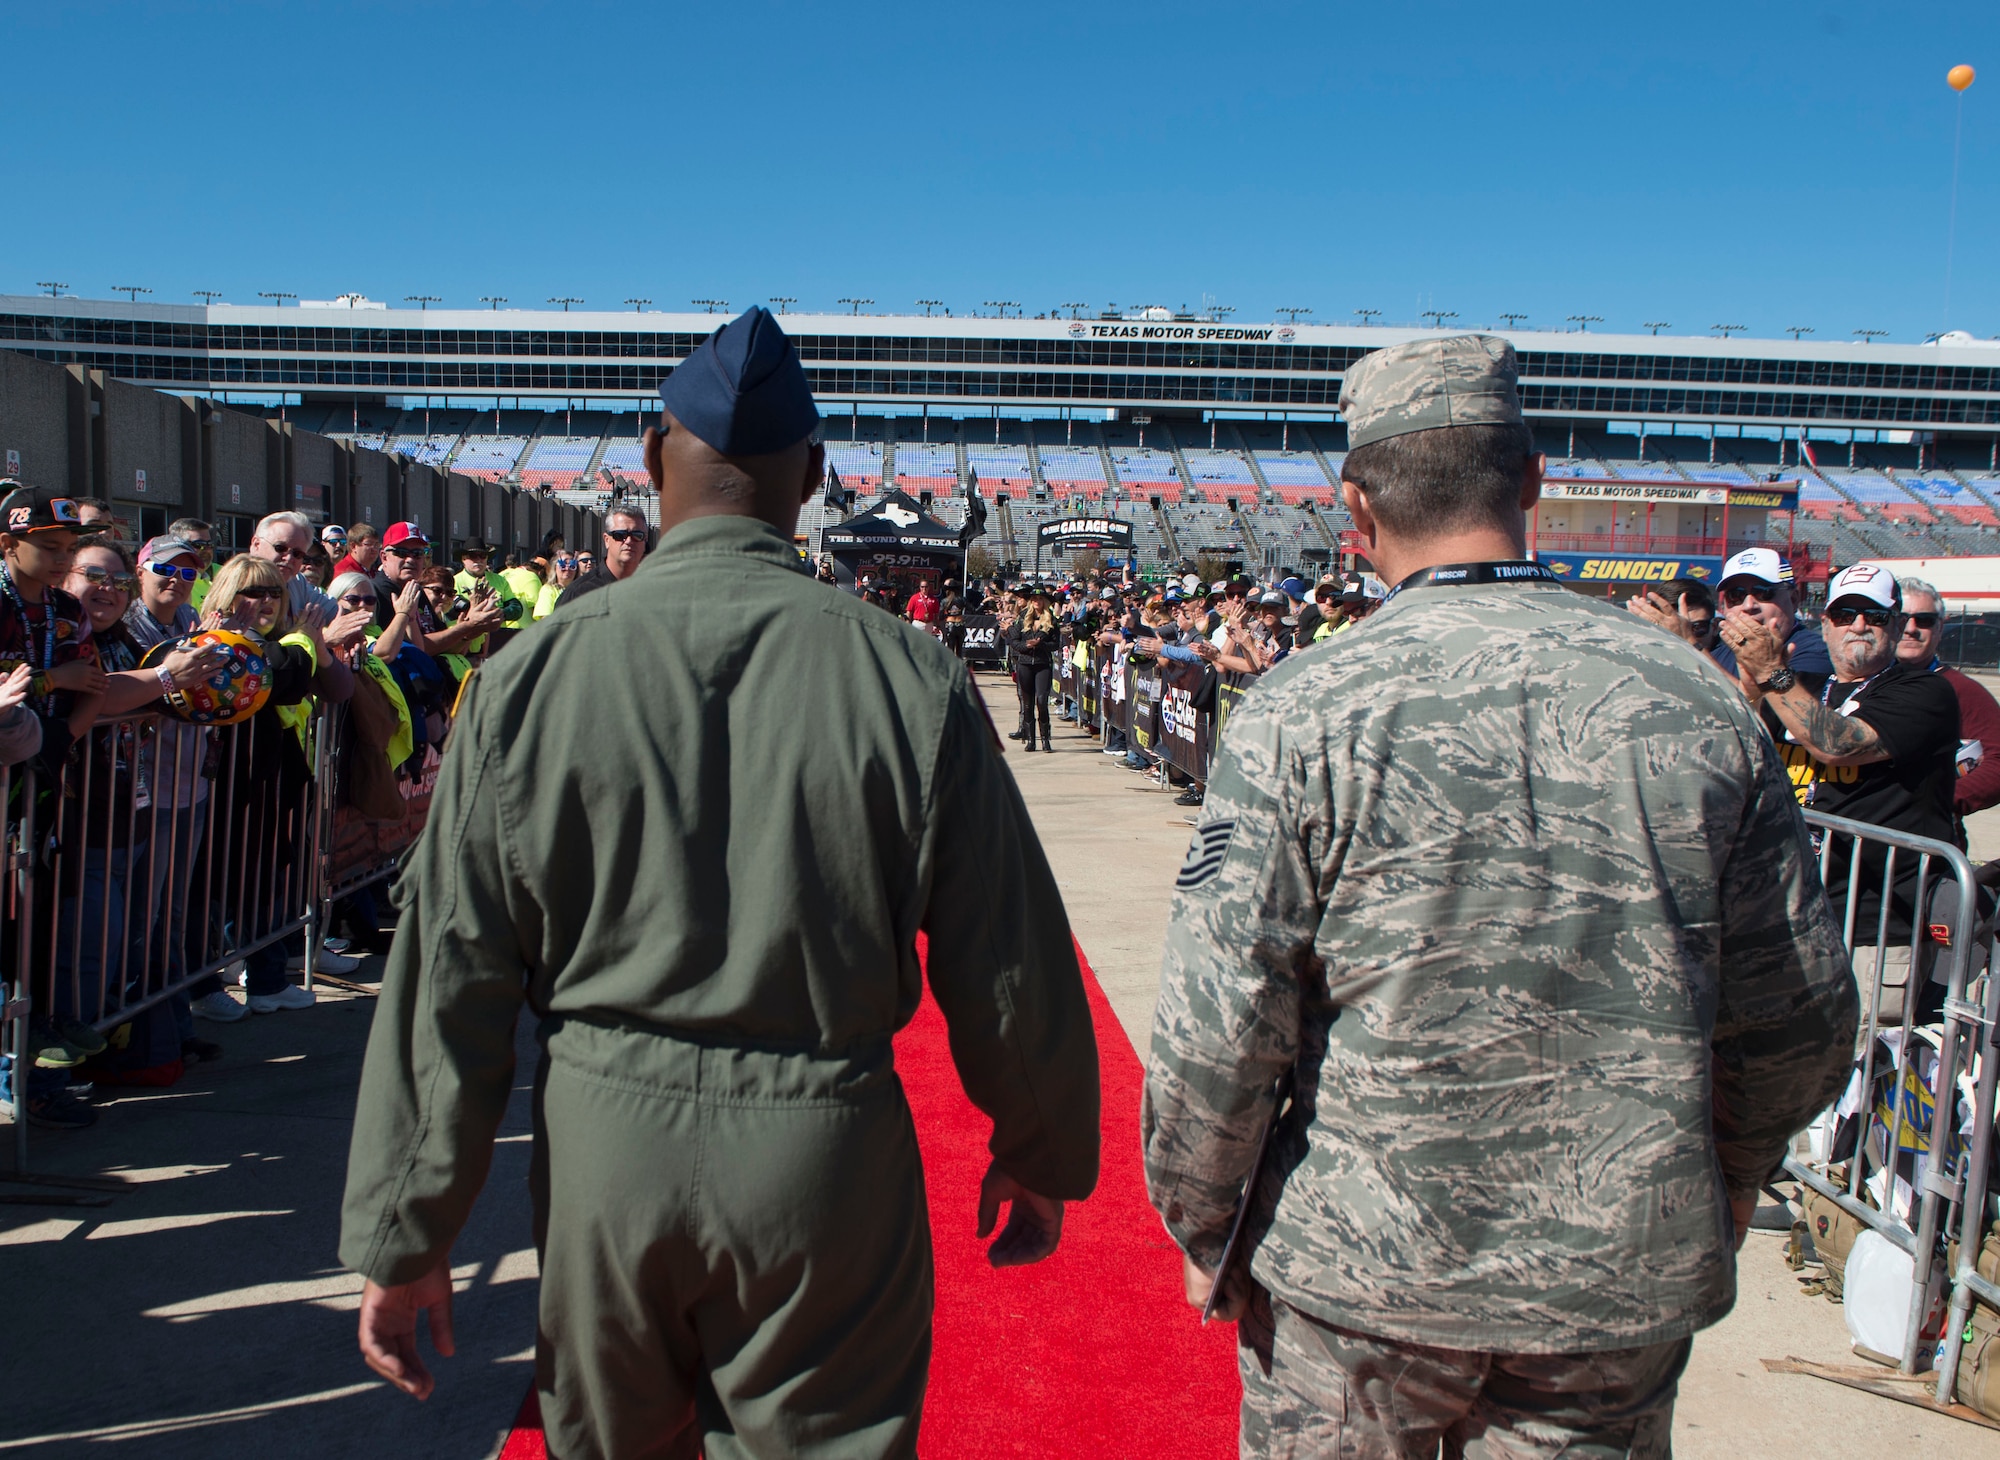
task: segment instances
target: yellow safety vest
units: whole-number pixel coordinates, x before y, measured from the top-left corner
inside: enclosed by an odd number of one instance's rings
[[[307,696],[296,704],[278,706],[276,712],[281,722],[296,733],[309,765],[312,761],[310,730],[316,706],[315,697]],[[321,666],[318,652],[312,640],[304,634],[295,632],[282,637],[281,644],[301,649],[310,657],[315,675]]]

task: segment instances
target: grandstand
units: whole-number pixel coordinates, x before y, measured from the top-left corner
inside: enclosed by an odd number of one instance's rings
[[[528,445],[528,437],[514,436],[468,435],[450,464],[453,470],[490,481],[498,481],[512,472]],[[356,444],[366,444],[366,438],[356,438]]]
[[[896,486],[913,496],[929,490],[936,498],[956,493],[959,485],[958,449],[952,444],[897,441],[896,447]],[[982,484],[985,495],[991,495],[992,489]]]
[[[574,485],[578,477],[586,473],[598,453],[601,436],[543,436],[537,438],[519,467],[521,485],[531,488],[544,487],[566,489]]]

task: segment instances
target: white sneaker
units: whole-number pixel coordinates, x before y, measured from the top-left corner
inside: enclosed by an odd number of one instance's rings
[[[268,995],[249,995],[247,1002],[250,1013],[267,1014],[285,1010],[295,1010],[313,1006],[316,1001],[314,993],[297,985],[287,984],[281,991]]]
[[[223,991],[218,990],[192,1001],[193,1012],[197,1017],[215,1022],[229,1023],[245,1018],[247,1011],[244,1006]]]

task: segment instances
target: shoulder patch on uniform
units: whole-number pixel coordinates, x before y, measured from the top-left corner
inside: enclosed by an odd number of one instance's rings
[[[1176,880],[1176,887],[1182,891],[1200,887],[1218,875],[1228,850],[1237,823],[1234,818],[1224,818],[1199,826]]]

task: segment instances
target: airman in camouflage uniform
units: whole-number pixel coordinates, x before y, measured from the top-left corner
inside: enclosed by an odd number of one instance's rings
[[[1666,1454],[1676,1384],[1693,1335],[1734,1303],[1733,1244],[1792,1134],[1838,1091],[1857,1015],[1852,982],[1778,752],[1731,682],[1683,643],[1518,561],[1540,473],[1517,408],[1511,347],[1464,336],[1377,351],[1350,371],[1343,400],[1353,445],[1477,423],[1502,429],[1522,490],[1482,516],[1448,488],[1440,505],[1347,471],[1346,495],[1378,566],[1403,586],[1334,656],[1301,656],[1265,676],[1234,710],[1173,906],[1142,1121],[1150,1196],[1189,1261],[1192,1298],[1214,1273],[1282,1071],[1296,1069],[1296,1093],[1250,1199],[1251,1284],[1240,1330],[1244,1455],[1411,1455],[1469,1446],[1512,1454]]]

